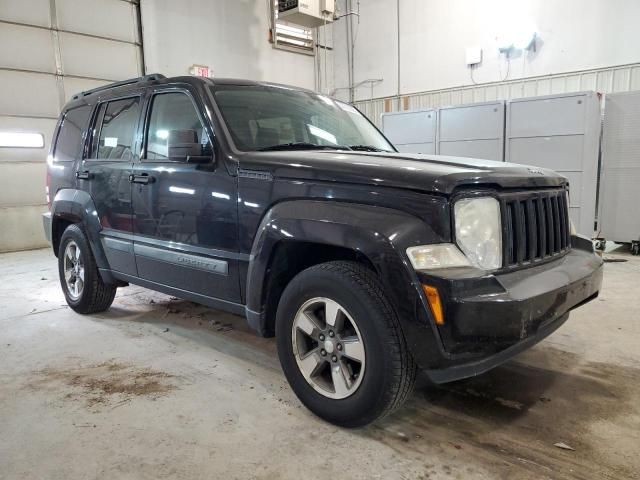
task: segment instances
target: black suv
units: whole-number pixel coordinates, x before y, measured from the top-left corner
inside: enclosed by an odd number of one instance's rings
[[[352,106],[311,91],[252,81],[150,75],[77,94],[65,107],[55,131],[47,178],[50,212],[44,216],[45,230],[58,259],[61,285],[68,304],[79,313],[100,312],[110,307],[117,288],[131,283],[244,316],[260,335],[277,337],[278,353],[285,375],[301,401],[323,419],[344,426],[361,426],[397,408],[411,391],[418,366],[437,384],[476,375],[496,366],[550,334],[567,320],[570,310],[596,297],[602,284],[602,263],[588,239],[575,235],[569,221],[568,180],[550,171],[505,163],[446,157],[400,154],[368,120]]]

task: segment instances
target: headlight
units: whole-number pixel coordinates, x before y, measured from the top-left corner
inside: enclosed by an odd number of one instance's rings
[[[415,270],[427,270],[454,267],[470,266],[469,261],[455,245],[451,244],[434,244],[432,245],[418,246],[407,248],[407,254]]]
[[[499,269],[502,265],[502,234],[499,202],[493,197],[481,197],[479,198],[467,198],[459,200],[455,203],[454,209],[456,242],[462,251],[473,265],[486,270]]]

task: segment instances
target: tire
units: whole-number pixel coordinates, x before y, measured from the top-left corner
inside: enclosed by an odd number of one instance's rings
[[[105,311],[110,307],[114,299],[117,289],[116,285],[108,285],[102,282],[95,260],[84,232],[80,226],[75,223],[66,228],[61,238],[58,254],[58,266],[60,282],[67,304],[75,311],[82,314],[90,314]],[[70,275],[70,281],[67,280],[66,275]],[[79,283],[78,278],[84,281]],[[71,267],[72,272],[68,274]]]
[[[286,377],[295,393],[305,406],[324,420],[343,427],[360,427],[379,419],[401,406],[413,389],[417,368],[407,346],[394,310],[384,294],[380,282],[371,270],[355,262],[333,261],[308,268],[297,275],[286,287],[279,302],[276,318],[276,333],[279,358]],[[342,324],[342,330],[329,338],[332,327],[326,318],[326,312],[335,307],[334,303],[343,310],[336,317],[335,325]],[[350,357],[363,359],[360,365]],[[307,360],[316,365],[307,369]],[[363,352],[352,347],[363,346]],[[352,340],[357,336],[362,344]],[[314,333],[307,334],[312,325]],[[342,356],[335,360],[334,353]]]

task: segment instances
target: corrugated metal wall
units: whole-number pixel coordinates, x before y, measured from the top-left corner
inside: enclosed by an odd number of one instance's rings
[[[594,90],[601,93],[626,92],[640,89],[640,63],[561,74],[452,88],[393,97],[375,99],[368,101],[359,101],[354,104],[379,127],[381,126],[381,115],[385,112],[422,109],[496,100],[508,100],[516,98]]]
[[[40,214],[46,210],[45,191],[46,158],[51,141],[51,136],[61,107],[74,93],[117,80],[138,76],[142,71],[142,52],[138,24],[137,1],[116,0],[0,0],[0,83],[2,90],[0,97],[0,130],[43,133],[46,145],[42,149],[0,148],[0,252],[45,246]]]

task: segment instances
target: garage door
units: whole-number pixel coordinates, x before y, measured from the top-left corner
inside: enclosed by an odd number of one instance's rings
[[[34,248],[46,245],[42,230],[40,214],[46,210],[45,195],[46,158],[57,117],[62,106],[74,93],[111,82],[142,75],[143,64],[137,2],[122,0],[0,0],[0,146],[0,251],[7,251]]]

